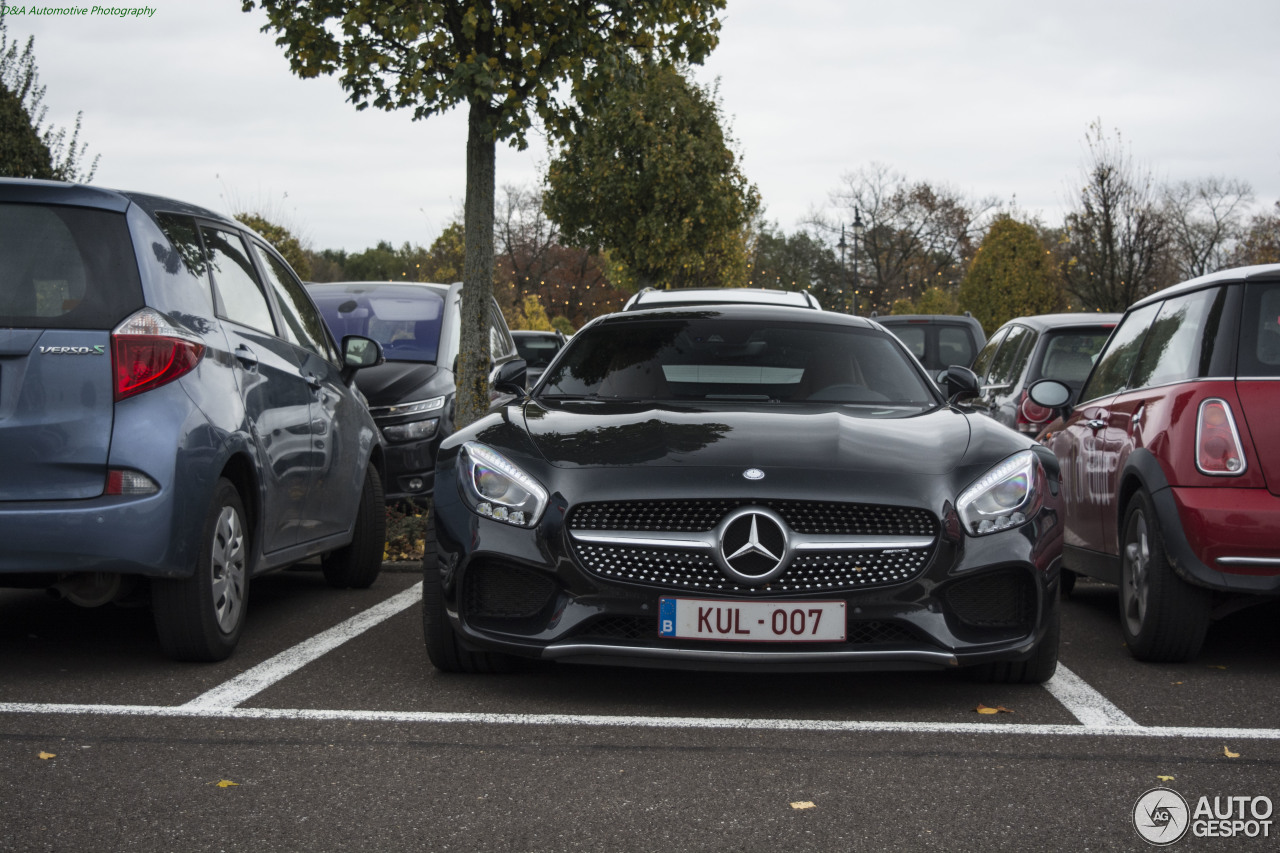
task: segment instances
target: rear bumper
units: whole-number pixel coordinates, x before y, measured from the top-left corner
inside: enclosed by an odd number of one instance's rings
[[[5,575],[32,574],[53,576],[84,572],[105,572],[162,577],[176,577],[191,572],[189,561],[174,548],[172,497],[163,493],[140,498],[104,497],[75,501],[7,502],[0,505],[0,579],[0,587],[5,585]]]
[[[1153,494],[1168,554],[1177,570],[1193,583],[1224,591],[1280,595],[1280,498],[1265,489],[1172,487]]]

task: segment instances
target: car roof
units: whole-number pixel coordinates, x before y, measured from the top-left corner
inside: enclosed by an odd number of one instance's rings
[[[673,290],[643,289],[630,298],[623,307],[624,311],[668,305],[735,304],[739,303],[794,307],[821,310],[815,297],[805,291],[791,291],[772,289],[741,287],[719,288],[682,288]]]
[[[321,287],[346,290],[352,292],[375,289],[390,286],[423,288],[443,294],[447,293],[452,285],[442,283],[386,280],[384,281],[350,281],[328,282],[305,282],[309,288],[317,288]]]
[[[223,214],[184,201],[148,193],[114,189],[57,181],[10,178],[0,178],[0,200],[77,206],[122,212],[134,203],[152,217],[158,212],[185,213],[232,225],[239,229],[250,230],[247,226]]]
[[[1243,283],[1251,281],[1267,281],[1280,280],[1280,263],[1231,268],[1182,282],[1152,293],[1129,306],[1129,310],[1187,292],[1206,287],[1226,283]]]
[[[968,314],[960,315],[923,314],[897,314],[883,316],[875,315],[871,319],[883,325],[926,324],[977,326],[980,330],[982,324],[975,318]]]
[[[646,319],[696,319],[713,318],[736,319],[784,319],[799,322],[849,326],[870,329],[881,329],[878,325],[866,318],[834,312],[787,306],[735,303],[721,303],[701,305],[686,305],[667,307],[646,307],[605,315],[593,321],[589,325],[608,325],[625,324]]]
[[[1116,326],[1124,315],[1120,313],[1094,313],[1081,312],[1077,313],[1063,313],[1027,316],[1014,318],[1004,323],[1002,327],[1016,323],[1041,331],[1063,328],[1105,326]]]

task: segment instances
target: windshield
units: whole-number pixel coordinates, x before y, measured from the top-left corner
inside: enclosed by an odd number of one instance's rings
[[[647,401],[720,401],[809,402],[926,408],[938,404],[938,398],[895,340],[882,331],[829,324],[695,317],[598,324],[580,333],[569,343],[562,359],[540,387],[538,395],[553,398]]]
[[[438,352],[444,302],[443,294],[429,288],[410,285],[389,284],[361,286],[314,285],[308,288],[334,336],[340,341],[344,335],[356,334],[372,338],[380,343],[387,361],[435,362]]]

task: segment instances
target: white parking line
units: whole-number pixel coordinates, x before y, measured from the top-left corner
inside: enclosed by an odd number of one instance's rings
[[[421,600],[421,581],[389,599],[279,654],[192,700],[182,707],[193,709],[232,709],[340,645],[411,606]]]
[[[1130,728],[1138,727],[1137,723],[1073,672],[1059,662],[1055,675],[1043,686],[1085,726],[1101,728],[1111,727]]]
[[[979,723],[949,723],[676,717],[540,714],[508,714],[448,712],[351,711],[336,710],[203,707],[0,703],[0,713],[27,714],[47,714],[289,721],[552,726],[574,726],[673,729],[692,729],[853,733],[999,734],[1011,735],[1092,736],[1245,740],[1280,740],[1280,729],[1192,727],[1168,727]]]
[[[1148,727],[1140,725],[1062,664],[1045,688],[1080,721],[1081,725],[1021,724],[1003,722],[953,723],[627,716],[603,715],[530,714],[243,708],[239,705],[342,644],[421,600],[421,582],[381,603],[252,668],[181,706],[167,706],[0,703],[0,713],[299,721],[333,721],[398,723],[608,727],[869,733],[973,734],[1105,736],[1200,739],[1280,740],[1280,728]]]

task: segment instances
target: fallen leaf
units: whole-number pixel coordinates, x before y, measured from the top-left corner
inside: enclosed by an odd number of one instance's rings
[[[1229,758],[1236,758],[1240,757],[1240,753],[1232,752],[1228,747],[1224,746],[1224,755]]]
[[[233,786],[239,786],[239,783],[232,781],[223,779],[217,782],[216,785],[221,788],[225,788]]]
[[[1185,682],[1179,681],[1175,682],[1171,682],[1171,684],[1176,685],[1181,685]]]
[[[1014,713],[1013,711],[1003,706],[989,707],[980,703],[974,710],[979,714],[990,715],[1001,713]]]
[[[802,810],[816,808],[816,804],[809,801],[790,802],[791,808],[798,810]]]
[[[1229,667],[1222,665],[1208,665],[1207,669],[1208,668],[1212,668],[1220,670],[1225,670]]]
[[[57,756],[55,754],[42,751],[38,753],[38,757],[42,760],[48,760]]]
[[[1158,775],[1157,777],[1159,781],[1166,782],[1170,782],[1175,781],[1175,777],[1168,775]]]

